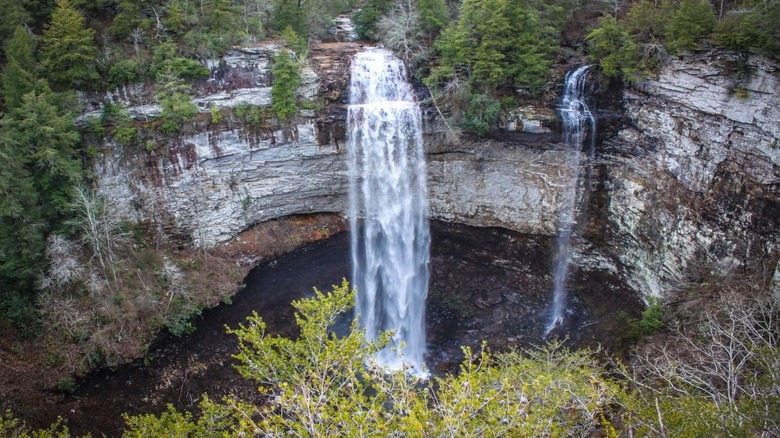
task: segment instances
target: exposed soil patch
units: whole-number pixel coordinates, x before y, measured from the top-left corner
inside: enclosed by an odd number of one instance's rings
[[[290,300],[312,294],[312,286],[325,290],[350,275],[348,233],[341,233],[265,263],[252,271],[246,279],[246,286],[228,303],[206,311],[197,321],[197,332],[182,339],[163,334],[151,348],[146,358],[112,371],[102,371],[82,380],[73,396],[47,402],[47,415],[34,418],[39,427],[59,415],[65,418],[72,431],[79,433],[91,432],[95,436],[118,436],[123,425],[120,414],[158,413],[169,403],[181,409],[194,410],[204,391],[214,400],[230,394],[249,401],[261,401],[255,384],[242,379],[233,368],[231,356],[237,349],[235,340],[224,332],[225,325],[235,327],[255,309],[266,321],[270,330],[287,335],[295,333]],[[552,239],[529,236],[498,229],[479,229],[440,223],[433,223],[432,274],[427,310],[429,352],[427,360],[434,372],[446,372],[454,369],[461,359],[460,345],[479,345],[484,338],[495,349],[529,346],[546,342],[543,334],[550,302],[550,254],[554,243]],[[599,343],[620,349],[624,327],[618,311],[636,317],[642,306],[628,288],[607,274],[596,272],[575,272],[567,321],[558,336],[564,336],[572,346],[592,346]]]

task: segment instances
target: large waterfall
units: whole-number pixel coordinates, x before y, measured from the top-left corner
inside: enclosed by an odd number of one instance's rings
[[[576,221],[576,210],[577,188],[579,180],[580,160],[581,149],[587,133],[587,127],[591,126],[591,139],[594,139],[595,122],[584,100],[584,85],[588,66],[583,66],[567,73],[565,80],[565,87],[560,112],[563,122],[564,143],[567,148],[567,162],[571,175],[563,192],[561,207],[559,211],[556,256],[553,273],[553,303],[549,322],[546,330],[548,334],[555,328],[563,323],[566,304],[566,281],[571,259],[571,240]],[[588,151],[592,154],[593,147]]]
[[[358,321],[365,330],[368,340],[377,339],[382,332],[391,331],[395,333],[389,346],[376,355],[379,366],[394,369],[413,367],[409,372],[423,374],[425,346],[424,311],[429,275],[428,269],[430,240],[427,216],[425,165],[422,144],[420,111],[414,99],[403,64],[387,50],[371,49],[357,54],[353,61],[350,88],[350,103],[348,115],[348,137],[349,151],[351,246],[353,269],[352,280],[358,291],[357,302]]]

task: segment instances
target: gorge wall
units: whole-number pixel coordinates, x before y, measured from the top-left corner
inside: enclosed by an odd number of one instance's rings
[[[703,53],[670,63],[655,78],[625,90],[621,120],[605,130],[591,165],[594,177],[579,204],[583,223],[574,263],[603,266],[621,273],[640,292],[657,295],[690,279],[691,272],[736,269],[761,260],[774,270],[778,249],[778,227],[780,220],[780,103],[777,65],[751,58],[741,63],[725,54]],[[104,137],[94,166],[101,192],[115,201],[129,215],[155,224],[162,234],[185,245],[211,246],[229,240],[253,224],[290,215],[326,212],[342,214],[346,211],[345,105],[350,58],[361,47],[355,43],[323,44],[313,49],[299,94],[306,107],[294,123],[285,126],[253,125],[236,117],[235,111],[218,124],[208,119],[209,109],[270,104],[270,58],[278,47],[270,46],[233,50],[212,67],[212,77],[194,85],[201,114],[177,135],[154,138],[154,147],[124,146]],[[569,173],[559,135],[544,126],[555,126],[552,108],[526,108],[493,140],[444,141],[444,126],[434,114],[425,118],[431,217],[476,226],[497,226],[531,234],[554,235],[562,191]],[[139,125],[153,124],[160,111],[147,88],[140,86],[101,96],[127,105]]]

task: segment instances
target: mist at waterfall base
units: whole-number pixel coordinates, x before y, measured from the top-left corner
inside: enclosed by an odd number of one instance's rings
[[[387,50],[370,49],[355,55],[353,60],[350,87],[350,105],[348,111],[349,192],[352,268],[352,283],[358,290],[356,309],[357,318],[369,341],[377,340],[383,332],[394,332],[390,344],[375,355],[378,366],[390,369],[407,369],[412,374],[424,375],[425,333],[425,300],[428,292],[430,235],[428,227],[425,170],[420,111],[407,81],[404,64]]]
[[[586,104],[584,94],[585,79],[589,66],[583,66],[567,73],[560,112],[563,124],[563,142],[568,152],[567,163],[571,176],[563,192],[558,219],[556,254],[553,271],[552,307],[550,313],[550,319],[546,329],[546,336],[564,323],[567,297],[566,287],[571,261],[571,240],[576,229],[577,217],[577,188],[580,180],[581,150],[590,126],[590,138],[595,139],[595,121]],[[586,181],[585,192],[587,192],[590,181]],[[589,153],[593,154],[593,147],[589,147]]]

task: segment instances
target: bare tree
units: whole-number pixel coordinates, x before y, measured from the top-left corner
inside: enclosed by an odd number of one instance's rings
[[[634,382],[660,382],[661,387],[683,396],[703,396],[721,409],[734,413],[741,425],[751,421],[760,423],[763,436],[780,436],[780,419],[774,418],[770,404],[780,396],[780,297],[767,292],[767,288],[750,286],[750,280],[725,287],[698,315],[689,316],[692,320],[674,322],[669,338],[662,344],[652,344],[636,356],[633,364]],[[765,404],[757,409],[767,413],[757,420],[754,413],[741,412],[743,400],[751,400]]]
[[[408,65],[418,64],[429,56],[429,50],[422,42],[425,35],[419,25],[415,3],[410,0],[399,0],[394,5],[392,10],[379,21],[377,27],[379,36],[382,42],[393,51]]]
[[[79,249],[75,243],[58,234],[51,234],[47,240],[46,257],[49,264],[47,271],[41,278],[38,286],[42,289],[61,288],[70,284],[74,281],[80,279],[85,270],[84,266],[78,258],[79,253]]]
[[[71,222],[81,233],[83,242],[91,248],[93,257],[97,259],[103,272],[110,272],[115,281],[116,275],[114,268],[114,251],[122,243],[128,241],[130,234],[122,229],[123,218],[118,214],[115,204],[99,195],[95,191],[79,185],[75,190],[75,197],[74,206],[77,213],[77,218]]]

